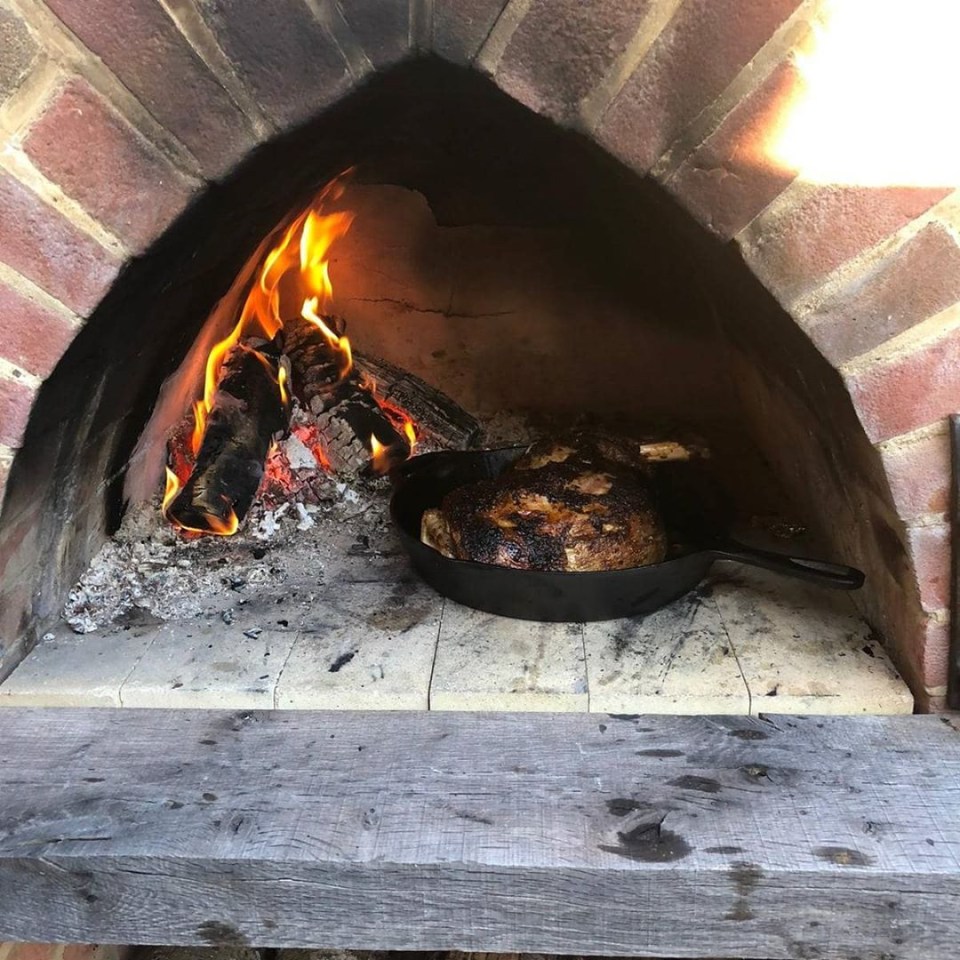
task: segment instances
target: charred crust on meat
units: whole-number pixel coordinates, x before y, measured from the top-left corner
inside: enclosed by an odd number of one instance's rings
[[[553,571],[581,571],[622,569],[662,561],[667,550],[666,534],[651,490],[650,471],[637,442],[604,435],[575,435],[534,443],[514,464],[497,477],[462,486],[446,495],[440,507],[425,511],[420,539],[449,557],[522,569]]]

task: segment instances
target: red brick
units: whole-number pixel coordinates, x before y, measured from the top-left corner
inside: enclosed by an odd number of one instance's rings
[[[375,67],[382,68],[403,58],[409,52],[410,14],[410,0],[339,0],[339,5],[354,35]]]
[[[22,18],[4,3],[0,7],[0,50],[4,51],[0,59],[0,102],[4,101],[15,91],[33,63],[38,52],[38,45]]]
[[[797,183],[789,202],[764,212],[741,234],[744,254],[758,276],[782,302],[788,302],[808,291],[833,270],[888,237],[925,212],[950,191],[940,188],[827,186]]]
[[[248,121],[155,0],[48,0],[48,6],[121,80],[156,117],[191,150],[209,176],[218,176],[228,171],[255,143],[255,137]]]
[[[577,0],[534,0],[527,15],[517,28],[507,45],[495,75],[496,82],[503,90],[530,108],[559,120],[569,120],[576,116],[577,105],[592,90],[634,35],[650,4],[650,0],[625,3],[614,0],[592,0],[591,4]]]
[[[956,329],[950,329],[919,347],[912,352],[905,352],[865,366],[846,375],[848,389],[868,436],[874,443],[907,433],[943,418],[960,409],[960,335]]]
[[[822,303],[803,320],[802,324],[823,354],[836,365],[864,353],[960,300],[960,248],[950,231],[937,224],[930,224],[890,256],[857,276],[838,293]]]
[[[348,89],[352,82],[345,61],[331,38],[302,0],[273,0],[266,4],[259,0],[201,0],[200,7],[237,71],[267,116],[281,128],[299,123],[313,116]]]
[[[49,374],[73,338],[74,330],[67,318],[32,301],[15,290],[0,282],[0,355],[20,367],[42,378]]]
[[[185,207],[193,192],[190,182],[168,161],[153,148],[105,101],[81,78],[73,78],[57,93],[31,128],[24,142],[25,151],[38,168],[97,219],[137,250],[145,248]]]
[[[647,172],[700,111],[714,100],[746,65],[799,4],[800,0],[685,0],[605,114],[596,137],[609,150],[638,171]]]
[[[784,63],[755,91],[737,106],[714,133],[683,163],[665,185],[698,220],[724,239],[729,239],[756,217],[794,178],[796,170],[784,168],[770,160],[766,148],[770,130],[776,129],[776,120],[795,94],[799,79],[796,69],[791,63]]]
[[[473,59],[488,36],[506,4],[506,0],[434,0],[433,29],[433,50],[442,57],[457,63],[467,63]]]
[[[36,392],[29,386],[14,379],[0,379],[0,443],[10,446],[17,446],[24,432]]]
[[[950,445],[949,436],[945,430],[937,433],[883,448],[881,455],[899,516],[906,521],[925,514],[946,512],[949,505],[949,486],[951,474]]]
[[[921,604],[924,610],[932,611],[948,608],[951,600],[951,561],[950,554],[951,532],[949,524],[939,523],[932,525],[907,528],[909,546],[920,591]]]
[[[119,264],[106,250],[77,228],[53,207],[45,203],[34,193],[7,174],[0,174],[0,259],[77,312],[85,315],[96,306],[118,272]]]
[[[947,682],[947,673],[949,660],[950,636],[949,622],[945,622],[925,616],[918,641],[920,657],[921,675],[924,686],[931,689],[945,686]]]

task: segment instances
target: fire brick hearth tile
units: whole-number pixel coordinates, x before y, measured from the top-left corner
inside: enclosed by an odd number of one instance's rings
[[[220,619],[198,619],[167,624],[159,630],[154,641],[122,685],[120,693],[122,705],[126,707],[269,709],[273,706],[274,691],[278,677],[296,639],[296,630],[246,628],[242,623],[226,624]]]
[[[587,677],[582,624],[544,623],[510,619],[481,612],[446,601],[430,692],[430,708],[436,710],[588,711]]]
[[[869,626],[857,616],[849,595],[760,571],[733,566],[716,579],[713,591],[723,622],[736,651],[751,695],[751,713],[812,714],[892,714],[913,712],[913,698]]]
[[[120,707],[120,687],[157,636],[157,626],[134,628],[127,630],[112,629],[80,635],[74,634],[64,625],[48,640],[42,640],[0,687],[0,706]]]
[[[355,709],[366,710],[427,709],[429,684],[444,600],[421,583],[405,579],[375,582],[330,582],[323,602],[304,616],[297,641],[284,667],[276,689],[275,706],[286,709]]]
[[[590,711],[606,713],[729,714],[748,715],[750,706],[748,690],[715,602],[699,590],[645,617],[586,624],[584,633],[590,692]]]

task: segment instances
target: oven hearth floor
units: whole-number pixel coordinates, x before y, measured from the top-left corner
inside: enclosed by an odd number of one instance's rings
[[[647,618],[586,624],[544,624],[506,619],[478,612],[441,598],[414,576],[387,526],[376,529],[377,550],[347,520],[326,531],[322,551],[308,543],[283,562],[268,555],[253,566],[264,575],[230,579],[212,595],[203,595],[189,614],[167,620],[135,607],[117,622],[77,635],[65,623],[46,636],[0,687],[0,706],[207,707],[241,709],[408,709],[710,714],[802,713],[815,714],[909,713],[913,697],[847,595],[730,564],[716,564],[711,577],[696,591]],[[201,547],[186,572],[202,595],[205,572],[227,546]],[[283,577],[272,576],[284,562]]]

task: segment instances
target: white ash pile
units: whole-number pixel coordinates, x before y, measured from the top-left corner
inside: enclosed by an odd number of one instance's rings
[[[319,584],[336,575],[345,560],[359,556],[372,560],[400,554],[386,515],[390,488],[386,481],[349,484],[329,477],[324,485],[315,481],[279,504],[258,496],[241,529],[233,536],[184,536],[162,518],[158,501],[129,510],[115,536],[102,547],[83,576],[69,594],[62,615],[74,633],[88,633],[131,618],[148,617],[162,622],[188,619],[230,607],[259,592],[282,589],[291,584]]]

